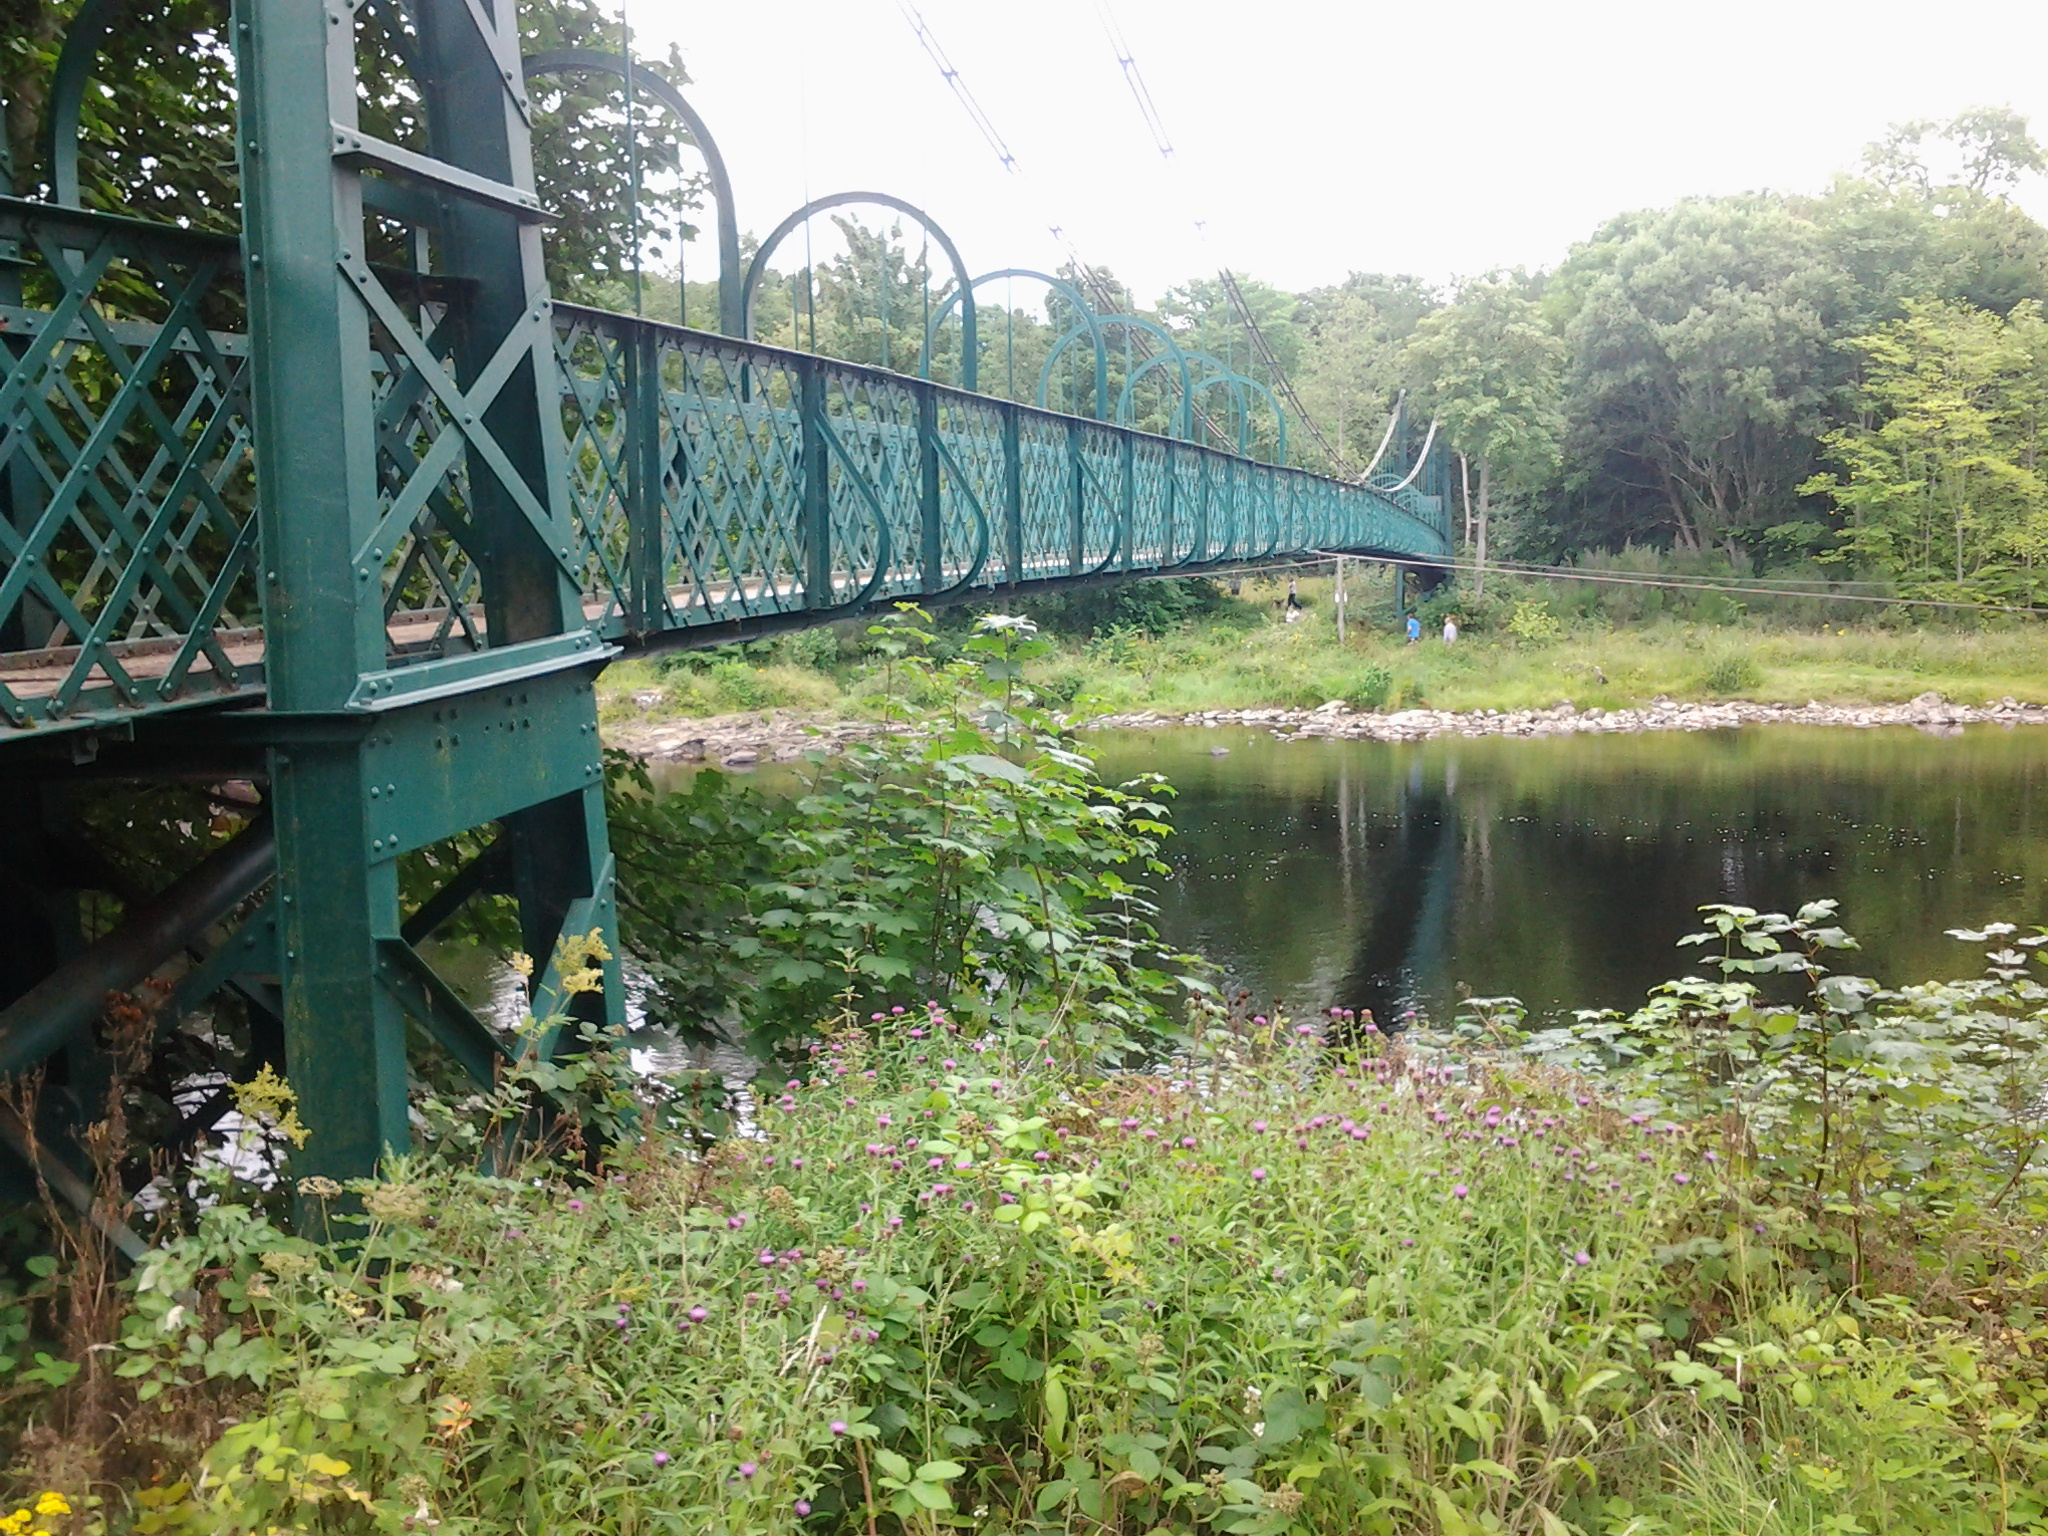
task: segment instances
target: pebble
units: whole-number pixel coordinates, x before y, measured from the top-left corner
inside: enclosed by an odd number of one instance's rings
[[[1598,707],[1580,711],[1569,699],[1547,709],[1510,711],[1407,709],[1384,714],[1356,711],[1337,700],[1307,711],[1263,708],[1172,716],[1152,711],[1100,717],[1088,723],[1092,729],[1241,725],[1264,726],[1279,740],[1360,739],[1395,742],[1432,739],[1442,735],[1535,737],[1580,734],[1636,733],[1655,730],[1717,730],[1769,724],[1829,725],[1863,729],[1909,725],[1938,736],[1958,735],[1967,724],[2048,724],[2048,705],[2020,703],[2009,696],[1977,707],[1952,703],[1931,691],[1903,704],[1843,706],[1754,702],[1680,703],[1660,695],[1644,708],[1609,711]]]
[[[1568,699],[1546,709],[1509,711],[1408,709],[1382,714],[1355,710],[1338,700],[1307,710],[1261,707],[1174,715],[1151,710],[1104,716],[1086,722],[1086,729],[1249,726],[1265,727],[1278,740],[1361,739],[1394,742],[1427,740],[1446,735],[1542,737],[1672,730],[1701,731],[1775,724],[1825,725],[1861,729],[1906,725],[1939,737],[1956,736],[1969,724],[2048,724],[2048,705],[2022,703],[2009,696],[1973,707],[1947,701],[1929,691],[1904,704],[1833,706],[1810,700],[1805,704],[1748,702],[1682,703],[1661,695],[1637,709],[1578,708]],[[796,759],[813,750],[833,751],[883,732],[879,723],[768,717],[755,714],[680,721],[665,726],[625,722],[606,728],[609,743],[656,762],[716,761],[733,767]],[[1209,755],[1226,756],[1230,748],[1216,745]]]

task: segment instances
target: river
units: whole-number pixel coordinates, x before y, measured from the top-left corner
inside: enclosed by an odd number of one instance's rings
[[[2036,810],[2048,773],[2048,730],[1978,725],[1944,738],[1908,728],[1869,730],[1798,727],[1545,738],[1443,738],[1409,745],[1337,740],[1281,743],[1254,727],[1103,732],[1092,741],[1106,779],[1156,770],[1175,785],[1169,877],[1157,883],[1162,936],[1217,961],[1228,980],[1300,1014],[1334,1005],[1374,1008],[1383,1019],[1415,1006],[1441,1018],[1459,995],[1517,994],[1540,1016],[1580,1007],[1633,1007],[1657,981],[1700,968],[1699,951],[1674,947],[1707,901],[1781,910],[1829,896],[1864,947],[1840,966],[1894,985],[1975,971],[1980,950],[1944,936],[1946,927],[2048,921],[2048,809]]]

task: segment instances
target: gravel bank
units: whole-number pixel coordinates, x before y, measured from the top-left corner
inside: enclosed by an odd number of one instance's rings
[[[1657,730],[1722,730],[1754,725],[1793,724],[1865,728],[1906,725],[1939,735],[1957,734],[1969,723],[2048,724],[2048,705],[2022,704],[2010,697],[1975,706],[1952,703],[1929,691],[1905,704],[1850,706],[1753,702],[1683,703],[1660,697],[1647,707],[1609,711],[1600,708],[1578,709],[1569,700],[1542,710],[1494,711],[1404,710],[1388,714],[1355,711],[1338,701],[1309,710],[1262,708],[1181,714],[1146,712],[1106,716],[1090,722],[1090,728],[1143,728],[1242,725],[1265,727],[1280,741],[1326,738],[1415,741],[1450,735],[1544,736],[1595,733],[1633,733]]]
[[[1279,740],[1358,739],[1397,742],[1425,740],[1448,735],[1537,737],[1569,734],[1720,730],[1756,725],[1791,724],[1862,728],[1908,725],[1936,735],[1958,735],[1966,724],[2048,724],[2048,705],[2021,703],[2009,697],[1975,706],[1953,703],[1930,691],[1903,705],[1848,705],[1731,702],[1689,703],[1660,698],[1644,709],[1577,709],[1569,700],[1544,710],[1493,711],[1405,710],[1387,714],[1356,711],[1338,701],[1309,710],[1254,708],[1179,714],[1150,711],[1102,716],[1087,722],[1086,729],[1134,729],[1233,725],[1263,727]],[[703,763],[738,768],[797,759],[814,750],[832,751],[883,732],[880,723],[770,712],[654,722],[626,720],[605,726],[606,742],[655,763]]]

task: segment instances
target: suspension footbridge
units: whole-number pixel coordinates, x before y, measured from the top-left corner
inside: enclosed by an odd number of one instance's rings
[[[754,342],[732,188],[707,128],[672,86],[610,55],[572,50],[522,59],[513,0],[414,0],[403,60],[424,131],[410,144],[370,133],[358,110],[371,7],[330,0],[241,0],[234,17],[242,229],[237,239],[81,206],[80,99],[122,5],[87,0],[67,37],[48,91],[48,196],[0,196],[0,647],[0,1072],[50,1064],[38,1155],[58,1158],[106,1070],[98,1026],[111,994],[155,991],[159,1029],[228,998],[249,1020],[247,1052],[219,1069],[238,1077],[269,1061],[289,1073],[312,1135],[302,1170],[352,1177],[407,1140],[408,1034],[419,1030],[485,1082],[509,1049],[429,963],[421,944],[477,894],[515,897],[525,949],[544,958],[564,933],[612,932],[615,902],[593,679],[615,656],[833,622],[901,601],[996,600],[1069,585],[1226,570],[1332,551],[1436,560],[1450,551],[1438,455],[1361,485],[1323,477],[1253,456],[1248,438],[1218,446],[1200,401],[1212,387],[1247,407],[1260,385],[1162,335],[1146,337],[1146,360],[1176,399],[1163,433],[1137,429],[1129,397],[1091,390],[1092,415],[995,398],[976,389],[975,287],[948,240],[956,276],[934,322],[961,326],[961,376],[952,384]],[[719,330],[705,331],[550,300],[543,262],[549,217],[534,187],[529,81],[574,70],[618,72],[704,154],[717,213]],[[143,889],[85,848],[70,790],[108,779],[234,787],[248,811],[242,828],[164,889]],[[463,834],[471,851],[423,901],[400,902],[399,861]],[[599,999],[567,998],[551,966],[536,981],[537,1016],[574,1003],[620,1018],[623,993],[614,959]],[[1105,335],[1140,323],[1080,304],[1068,346],[1103,373]],[[81,915],[109,895],[122,917],[100,932]],[[192,1111],[194,1136],[219,1116],[217,1099]]]

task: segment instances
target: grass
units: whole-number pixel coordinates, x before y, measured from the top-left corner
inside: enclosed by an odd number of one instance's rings
[[[1960,703],[2012,698],[2048,702],[2048,631],[2031,623],[1874,623],[1792,626],[1766,616],[1732,614],[1719,623],[1661,615],[1622,623],[1567,615],[1550,638],[1522,638],[1499,626],[1468,630],[1455,647],[1444,647],[1432,626],[1421,645],[1406,646],[1395,633],[1384,593],[1354,578],[1348,644],[1337,643],[1329,579],[1299,581],[1307,615],[1293,626],[1278,621],[1285,588],[1276,582],[1246,581],[1238,611],[1154,633],[1116,628],[1089,638],[1057,637],[1057,653],[1031,666],[1030,679],[1057,702],[1091,701],[1101,711],[1178,713],[1259,706],[1311,707],[1338,698],[1362,708],[1528,709],[1570,700],[1582,708],[1636,708],[1658,697],[1839,704],[1902,702],[1930,689]],[[813,645],[809,666],[774,650],[755,656],[727,654],[682,670],[642,660],[613,666],[600,683],[607,722],[773,709],[858,715],[872,683],[851,636],[831,648]]]
[[[591,1170],[580,1156],[541,1155],[498,1173],[503,1141],[446,1134],[426,1156],[397,1161],[332,1246],[292,1236],[230,1199],[144,1266],[120,1337],[118,1378],[140,1386],[113,1431],[124,1466],[155,1472],[84,1489],[33,1457],[21,1476],[98,1509],[98,1529],[247,1532],[287,1529],[935,1536],[943,1529],[1024,1532],[1657,1536],[1661,1533],[2038,1531],[2047,1459],[2024,1405],[2035,1370],[2008,1350],[1893,1300],[1844,1303],[1813,1282],[1797,1245],[1743,1219],[1744,1189],[1709,1154],[1721,1131],[1647,1119],[1569,1075],[1477,1057],[1458,1065],[1378,1043],[1331,1053],[1284,1021],[1213,1016],[1173,1074],[1097,1075],[1046,1055],[1047,1041],[965,1028],[935,1004],[820,1037],[758,1105],[759,1135],[709,1150],[657,1133]]]

